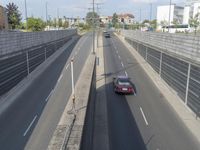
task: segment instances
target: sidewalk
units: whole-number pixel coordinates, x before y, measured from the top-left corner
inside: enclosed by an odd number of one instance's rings
[[[129,50],[136,59],[140,65],[156,86],[164,96],[165,98],[175,111],[184,123],[186,126],[197,139],[200,144],[200,118],[196,118],[196,114],[191,111],[182,101],[178,96],[174,90],[166,84],[166,83],[151,67],[148,63],[144,63],[145,61],[135,49],[127,42],[125,40],[123,36],[116,34],[115,34],[124,44]]]

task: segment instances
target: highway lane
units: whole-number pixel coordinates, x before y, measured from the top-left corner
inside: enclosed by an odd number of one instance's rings
[[[108,111],[109,134],[110,144],[110,149],[116,150],[120,150],[124,149],[129,150],[147,150],[194,150],[200,149],[199,145],[196,139],[192,136],[190,132],[183,123],[162,95],[142,69],[132,55],[118,38],[116,38],[113,34],[110,39],[104,39],[104,49],[106,82],[106,91],[108,102],[107,101]],[[115,94],[113,90],[112,77],[117,75],[128,75],[135,84],[137,89],[137,96],[129,95],[125,96]]]
[[[41,147],[42,149],[46,149],[54,130],[64,109],[67,102],[66,99],[58,100],[54,102],[54,106],[49,105],[48,99],[50,96],[50,94],[55,87],[60,77],[61,72],[65,66],[67,73],[68,72],[69,87],[71,87],[70,76],[70,68],[65,65],[71,53],[72,52],[77,58],[75,62],[74,67],[76,69],[75,74],[75,82],[78,77],[86,59],[90,49],[89,47],[91,39],[91,34],[87,34],[87,35],[81,38],[77,45],[73,51],[73,46],[63,52],[55,61],[52,65],[48,67],[24,93],[17,97],[15,102],[0,116],[0,149],[11,150],[16,149],[14,150],[19,150],[24,149],[27,142],[34,148]],[[44,121],[46,131],[41,132],[44,134],[43,138],[38,145],[31,145],[31,142],[28,142],[29,138],[30,138],[33,131],[36,130],[36,125],[41,122],[41,116],[45,110],[50,112],[43,116],[49,119],[45,121],[52,122],[47,126]],[[66,89],[66,96],[65,98],[69,97],[71,92],[71,88]],[[31,139],[34,144],[34,139],[42,136],[34,134],[34,138]],[[54,110],[54,114],[56,111],[56,114],[52,115],[50,110]]]

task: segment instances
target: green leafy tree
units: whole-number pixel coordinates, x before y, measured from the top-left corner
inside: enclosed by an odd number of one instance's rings
[[[62,18],[59,18],[58,21],[58,25],[59,27],[63,27]]]
[[[178,19],[174,19],[172,22],[172,25],[173,23],[176,29],[176,32],[179,24],[180,24],[180,23]]]
[[[150,22],[150,26],[155,30],[157,27],[157,20],[155,19],[151,21]]]
[[[8,3],[10,4],[6,5],[6,11],[8,18],[8,23],[11,29],[15,29],[18,25],[19,27],[22,17],[21,19],[21,14],[19,10],[18,11],[18,7],[17,5],[13,3]]]
[[[93,12],[88,12],[86,16],[86,20],[87,24],[91,27],[93,26],[93,19],[94,19],[94,23],[95,25],[99,22],[97,21],[98,19],[98,15],[95,11],[93,15]],[[93,17],[94,17],[95,18],[93,18]]]
[[[63,24],[63,28],[65,28],[65,29],[69,27],[69,23],[66,19]]]
[[[55,17],[52,22],[53,27],[57,27],[57,19]]]
[[[44,30],[45,27],[45,23],[42,19],[38,18],[31,17],[29,18],[28,19],[28,29],[34,32],[35,31],[40,31]]]
[[[118,22],[118,15],[115,13],[114,12],[112,19],[112,23],[114,28],[115,27],[116,29]]]
[[[189,19],[189,23],[190,27],[194,27],[195,31],[195,35],[197,31],[198,26],[199,28],[200,22],[200,18],[199,20],[200,14],[200,13],[197,13],[195,16]]]
[[[164,27],[165,29],[168,24],[169,23],[165,20],[164,20],[160,22],[161,27],[162,26],[164,32]]]

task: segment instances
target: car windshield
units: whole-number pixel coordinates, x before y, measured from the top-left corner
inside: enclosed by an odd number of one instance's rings
[[[130,85],[130,83],[128,79],[126,78],[122,79],[121,77],[119,80],[118,78],[118,84],[121,85]]]

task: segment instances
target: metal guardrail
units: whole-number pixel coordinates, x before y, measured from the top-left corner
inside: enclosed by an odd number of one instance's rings
[[[4,94],[17,84],[30,73],[38,66],[43,62],[61,47],[71,38],[67,37],[69,38],[65,38],[52,42],[51,42],[28,49],[22,51],[18,51],[18,52],[13,54],[13,53],[2,56],[1,55],[0,62],[0,96]]]
[[[129,37],[125,37],[126,41],[135,48],[138,52],[151,66],[165,81],[166,83],[174,89],[181,98],[185,104],[189,106],[196,114],[198,114],[200,109],[200,66],[197,65],[190,62],[185,61],[176,57],[170,55],[166,53],[153,48],[149,47],[144,43],[139,43],[133,39]]]

